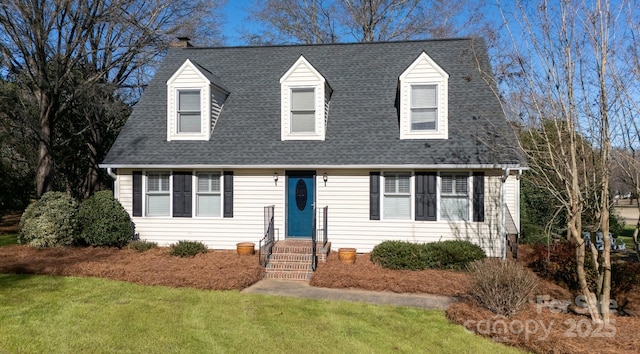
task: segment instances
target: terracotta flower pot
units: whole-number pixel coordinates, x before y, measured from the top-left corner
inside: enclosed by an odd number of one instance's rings
[[[354,248],[340,248],[338,251],[338,257],[342,263],[350,264],[354,264],[356,260],[356,249]]]
[[[243,242],[237,244],[237,254],[242,255],[252,255],[256,252],[254,248],[255,244],[250,242]]]

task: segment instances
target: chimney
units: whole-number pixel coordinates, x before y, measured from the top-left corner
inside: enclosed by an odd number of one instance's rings
[[[190,41],[190,38],[185,36],[181,36],[183,37],[177,37],[177,41],[175,41],[171,43],[171,47],[176,48],[184,48],[193,47],[189,41]]]

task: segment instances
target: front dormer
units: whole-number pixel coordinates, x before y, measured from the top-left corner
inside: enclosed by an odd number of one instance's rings
[[[218,78],[205,68],[187,59],[167,82],[167,140],[209,140],[214,127],[229,92],[220,85]]]
[[[324,140],[325,136],[331,90],[325,78],[301,55],[299,58],[280,79],[281,89],[281,140]]]
[[[448,81],[449,75],[424,52],[399,76],[400,106],[400,139],[448,139]]]

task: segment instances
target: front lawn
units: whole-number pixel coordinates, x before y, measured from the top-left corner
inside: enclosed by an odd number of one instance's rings
[[[17,244],[17,233],[4,234],[0,233],[0,247],[4,246],[13,245]]]
[[[378,306],[361,303],[334,302],[245,294],[234,291],[208,291],[185,288],[172,288],[140,285],[94,278],[61,277],[26,275],[0,275],[0,348],[7,352],[227,352],[351,352],[516,353],[516,349],[506,347],[467,332],[460,326],[449,323],[442,312],[400,307]]]

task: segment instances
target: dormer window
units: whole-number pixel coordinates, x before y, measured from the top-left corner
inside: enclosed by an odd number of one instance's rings
[[[448,74],[424,52],[399,76],[399,87],[400,139],[448,139],[448,112],[447,108],[448,98]]]
[[[222,85],[221,80],[209,70],[194,62],[187,59],[167,82],[167,141],[178,140],[209,140],[229,93]]]
[[[281,87],[281,140],[324,140],[328,115],[329,103],[332,91],[325,78],[301,55],[298,59],[280,79]]]
[[[411,131],[437,131],[437,117],[438,113],[437,92],[437,85],[411,85]]]
[[[315,101],[314,97],[315,93],[315,88],[293,88],[291,91],[291,133],[315,133]]]
[[[200,100],[201,102],[200,94],[200,90],[178,90],[178,113],[177,111],[178,119],[178,134],[183,133],[201,133],[202,126]]]

